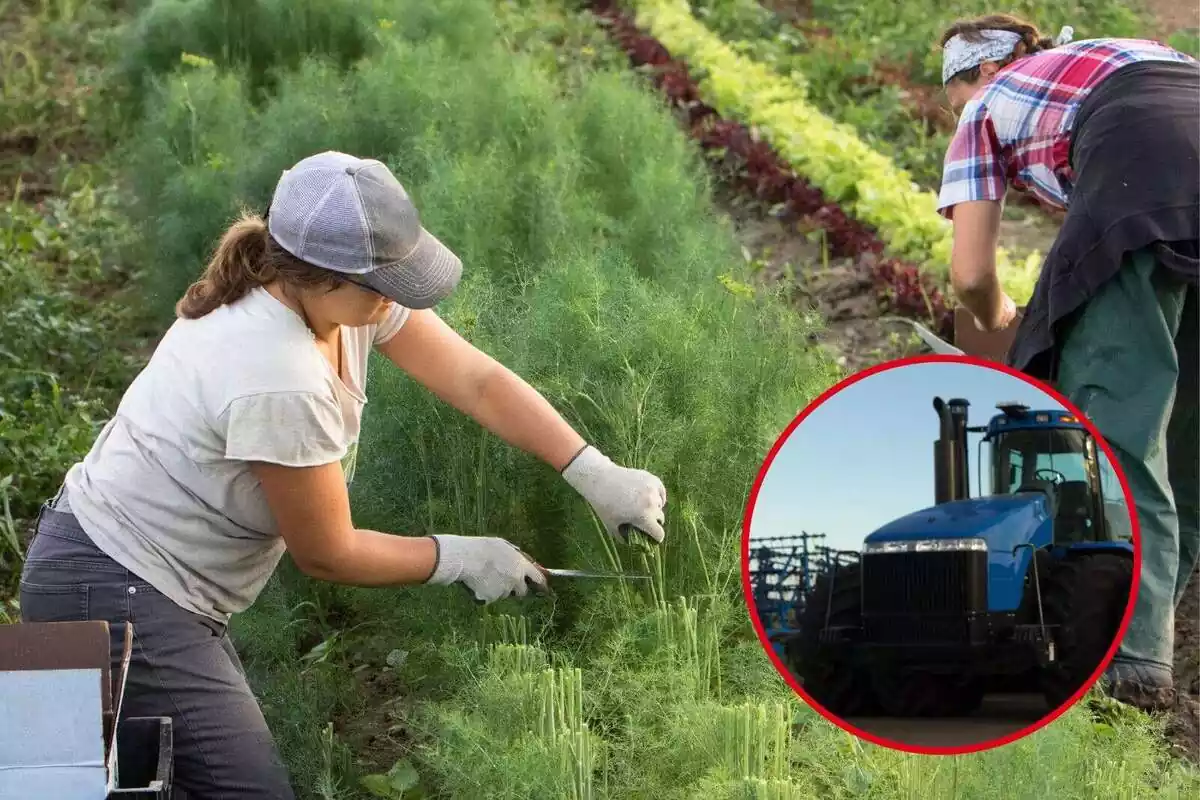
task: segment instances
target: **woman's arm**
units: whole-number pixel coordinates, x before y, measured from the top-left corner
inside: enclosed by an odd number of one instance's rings
[[[943,167],[943,177],[938,199],[938,211],[953,221],[953,237],[950,269],[952,288],[959,301],[974,317],[978,327],[987,330],[1000,330],[1011,323],[1016,308],[1002,291],[997,274],[996,257],[1004,199],[1007,189],[1007,168],[1004,148],[999,140],[987,106],[976,101],[965,109],[947,151]]]
[[[1005,328],[1011,320],[1009,304],[999,282],[996,265],[996,257],[1002,208],[1001,201],[978,200],[959,203],[953,207],[953,244],[951,260],[951,282],[956,297],[986,331]]]
[[[353,527],[347,489],[341,463],[299,468],[256,462],[250,467],[260,482],[281,534],[296,565],[305,573],[321,580],[366,587],[421,584],[433,575],[438,549],[432,538],[399,536]]]
[[[540,593],[547,590],[547,574],[507,540],[495,537],[443,535],[404,537],[353,527],[343,471],[339,462],[310,467],[289,467],[253,461],[250,467],[259,481],[282,538],[299,569],[311,577],[335,583],[367,587],[426,584],[441,585],[461,583],[483,604],[509,596],[523,596],[531,589]]]
[[[623,539],[626,526],[642,531],[659,543],[664,539],[663,512],[667,499],[663,482],[647,471],[618,466],[582,438],[539,393],[512,372],[462,338],[431,311],[414,312],[395,336],[378,346],[381,351],[401,369],[446,402],[471,417],[506,442],[538,457],[562,473],[564,479],[589,502],[610,534]]]
[[[560,472],[587,443],[541,394],[510,370],[466,341],[431,310],[413,311],[398,333],[378,347],[392,362],[444,401],[475,420],[507,443],[536,456]]]

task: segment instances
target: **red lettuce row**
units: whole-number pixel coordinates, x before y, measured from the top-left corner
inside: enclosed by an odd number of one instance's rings
[[[941,287],[914,264],[884,256],[886,246],[873,229],[852,218],[789,167],[772,148],[742,123],[722,118],[716,110],[701,101],[698,87],[683,62],[673,58],[661,43],[642,32],[612,0],[594,0],[588,4],[635,67],[650,67],[651,81],[682,114],[690,134],[704,150],[721,152],[736,165],[734,185],[766,203],[782,208],[782,216],[801,219],[824,230],[831,257],[858,259],[870,267],[882,311],[928,322],[941,336],[950,337],[953,329],[953,312]]]

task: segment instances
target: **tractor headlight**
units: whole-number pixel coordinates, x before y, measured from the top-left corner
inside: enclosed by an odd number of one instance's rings
[[[917,552],[942,552],[987,551],[987,543],[983,538],[973,537],[969,538],[928,539],[866,543],[863,549],[863,555]]]

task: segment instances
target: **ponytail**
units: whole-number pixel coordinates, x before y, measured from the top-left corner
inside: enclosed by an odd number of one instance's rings
[[[262,217],[244,210],[240,217],[225,231],[201,277],[190,286],[176,305],[176,313],[180,318],[195,319],[205,316],[220,307],[237,301],[254,289],[280,280],[290,284],[308,287],[320,286],[335,290],[343,282],[332,273],[303,261],[283,250],[269,233],[266,222]]]

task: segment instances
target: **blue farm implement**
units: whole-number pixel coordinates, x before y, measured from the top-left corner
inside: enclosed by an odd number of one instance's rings
[[[840,551],[817,543],[825,538],[823,534],[810,534],[805,532],[791,537],[758,538],[751,540],[749,548],[749,572],[754,606],[768,638],[779,655],[784,656],[783,642],[796,631],[796,624],[803,609],[805,597],[812,591],[815,575],[827,572],[834,566],[843,566],[857,562],[859,555],[858,551]]]
[[[890,522],[867,536],[858,563],[827,565],[807,592],[793,633],[784,637],[785,659],[812,697],[837,715],[954,716],[973,713],[987,691],[1038,691],[1054,709],[1070,698],[1097,669],[1118,632],[1131,591],[1134,556],[1129,512],[1112,470],[1094,438],[1077,418],[1061,410],[1038,411],[1019,404],[1002,404],[985,427],[967,427],[967,401],[934,399],[941,434],[934,444],[935,504]],[[984,443],[990,445],[990,495],[971,498],[968,479],[968,433],[982,434],[976,458],[982,474]]]

